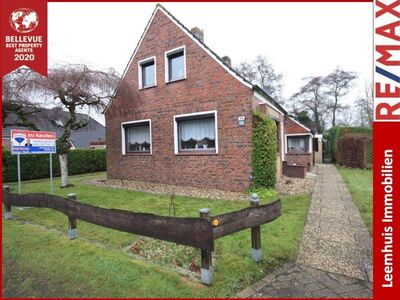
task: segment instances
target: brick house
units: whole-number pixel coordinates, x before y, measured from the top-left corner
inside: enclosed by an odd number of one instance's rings
[[[284,130],[285,134],[284,143],[284,155],[285,159],[284,168],[284,175],[295,177],[304,177],[306,171],[310,171],[311,167],[314,163],[313,135],[311,132],[311,130],[300,123],[290,116],[286,115],[284,122]],[[287,168],[287,166],[297,166],[297,168]],[[299,165],[301,167],[299,171],[295,171],[295,169],[299,169]]]
[[[284,127],[287,112],[261,89],[240,76],[230,65],[229,57],[220,58],[204,44],[204,33],[196,27],[190,31],[165,9],[161,5],[157,5],[123,75],[123,79],[131,85],[134,91],[134,98],[129,100],[117,92],[105,111],[107,150],[107,176],[111,179],[130,179],[160,183],[235,191],[243,191],[251,185],[252,166],[251,162],[252,148],[252,110],[261,110],[277,123],[279,145],[277,153],[278,168],[277,173],[281,174],[282,162],[285,158],[284,145],[285,134]]]

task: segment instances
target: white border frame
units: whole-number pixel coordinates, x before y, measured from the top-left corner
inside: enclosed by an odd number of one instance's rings
[[[210,114],[214,114],[215,120],[215,153],[212,153],[212,155],[217,154],[219,149],[218,146],[218,123],[217,110],[212,110],[214,111],[208,111],[191,113],[178,115],[174,115],[173,119],[174,133],[174,154],[177,155],[182,154],[182,152],[179,152],[178,135],[178,124],[177,119],[185,117],[198,116]],[[199,151],[199,152],[195,151],[194,150],[193,154],[200,154],[203,152]],[[210,153],[208,153],[203,153],[203,155],[206,155]]]
[[[152,132],[151,119],[144,119],[142,120],[138,120],[122,122],[121,125],[121,150],[122,148],[121,154],[124,155],[148,155],[152,155],[152,149],[153,151],[152,142]],[[144,123],[147,122],[149,123],[150,137],[150,153],[136,153],[128,154],[126,153],[125,140],[125,136],[124,125],[134,124],[139,123]]]
[[[145,89],[157,86],[157,71],[156,56],[152,56],[142,60],[138,61],[138,82],[139,90]],[[151,61],[154,61],[154,71],[155,81],[154,85],[144,87],[143,85],[142,72],[142,64],[144,64]]]
[[[287,154],[288,154],[287,149],[287,145],[288,143],[287,138],[290,136],[309,136],[309,151],[306,153],[305,151],[305,155],[306,154],[312,154],[313,151],[312,146],[312,137],[313,137],[311,133],[299,133],[297,134],[285,134],[285,146],[284,153]]]
[[[164,58],[165,66],[164,71],[165,69],[165,83],[171,83],[177,81],[183,80],[187,78],[186,73],[186,49],[185,45],[166,51],[164,54]],[[184,62],[184,77],[182,78],[177,79],[169,81],[169,63],[168,56],[172,54],[174,54],[181,51],[182,50],[183,50]]]

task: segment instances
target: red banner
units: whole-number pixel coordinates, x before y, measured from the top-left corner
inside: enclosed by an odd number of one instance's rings
[[[400,227],[400,219],[395,213],[399,211],[396,201],[400,199],[400,122],[374,122],[374,129],[374,200],[374,282],[374,299],[388,299],[400,295],[400,272],[398,268],[399,264],[400,251],[398,239]]]
[[[47,75],[47,0],[1,0],[1,76],[2,76],[22,66],[26,66],[39,73],[45,76]]]

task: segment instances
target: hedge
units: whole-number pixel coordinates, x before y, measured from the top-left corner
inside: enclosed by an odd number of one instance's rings
[[[276,164],[277,144],[277,128],[275,122],[262,113],[260,112],[253,112],[253,126],[252,145],[253,150],[252,154],[253,178],[253,186],[256,188],[274,188],[276,183],[276,176],[277,168]]]
[[[72,175],[102,171],[106,171],[106,153],[105,149],[87,150],[77,149],[75,150],[71,150],[68,156],[68,167],[69,175]],[[49,178],[49,155],[44,154],[36,155],[27,154],[27,155],[20,155],[21,169],[21,179],[24,180]],[[11,152],[3,150],[3,156],[2,160],[3,164],[2,170],[3,182],[10,182],[17,181],[17,155],[11,155]],[[52,155],[53,171],[53,176],[60,176],[60,167],[58,155]]]
[[[331,144],[331,151],[332,161],[336,163],[336,143],[339,138],[348,133],[357,134],[361,134],[370,137],[372,136],[372,130],[371,128],[363,127],[352,127],[336,126],[331,128],[326,136],[327,141]]]

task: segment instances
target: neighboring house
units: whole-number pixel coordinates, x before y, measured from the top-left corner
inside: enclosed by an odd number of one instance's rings
[[[284,124],[288,116],[286,111],[260,88],[247,81],[232,68],[228,57],[220,58],[204,44],[204,33],[196,27],[190,31],[159,4],[152,15],[123,75],[123,79],[131,84],[134,91],[134,98],[130,100],[117,94],[105,110],[107,150],[107,176],[111,179],[131,179],[161,183],[236,191],[244,191],[251,185],[252,165],[252,111],[261,110],[276,122],[278,133],[278,147],[277,152],[278,174],[281,174],[282,162],[286,157]]]
[[[101,124],[86,114],[77,113],[77,120],[88,120],[88,125],[78,130],[71,130],[71,148],[89,148],[92,141],[93,142],[98,143],[99,141],[105,144],[105,127]],[[56,132],[57,139],[63,134],[64,130],[62,127],[55,126],[55,124],[62,126],[65,124],[69,117],[69,113],[58,108],[54,108],[52,109],[43,109],[39,112],[28,116],[29,121],[35,124],[40,131],[47,131]],[[31,129],[22,127],[12,126],[8,126],[2,129],[2,137],[3,147],[10,150],[10,133],[11,129],[16,129],[31,130]],[[14,114],[9,114],[5,120],[5,123],[10,124],[14,124],[16,117]]]
[[[308,166],[313,164],[313,135],[309,129],[300,123],[290,116],[286,116],[284,121],[285,135],[285,161],[287,161],[288,165],[295,165]]]

